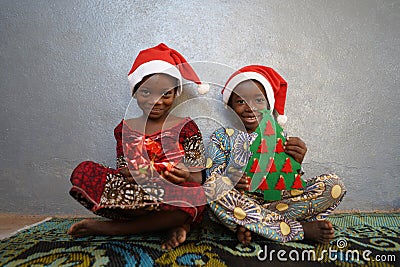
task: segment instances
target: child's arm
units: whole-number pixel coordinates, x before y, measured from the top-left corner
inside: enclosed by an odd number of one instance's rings
[[[191,182],[195,182],[199,184],[202,184],[203,182],[202,172],[201,171],[199,172],[191,172],[190,175],[189,181]]]
[[[119,168],[118,170],[121,175],[126,178],[131,177],[132,177],[132,175],[129,170],[128,167],[121,167],[123,168]]]
[[[245,172],[237,171],[236,171],[231,175],[231,179],[235,184],[236,182],[235,188],[240,191],[249,190],[250,188],[250,181],[248,180],[252,179],[248,176],[247,176]]]
[[[191,174],[188,169],[184,164],[180,163],[177,164],[177,165],[173,167],[170,171],[165,171],[163,177],[164,175],[164,178],[171,182],[175,184],[180,184],[180,183],[188,181],[189,178]]]
[[[201,185],[203,179],[201,170],[205,168],[205,150],[203,142],[203,138],[201,133],[198,127],[194,121],[190,120],[182,129],[180,135],[180,142],[182,146],[184,153],[183,163],[178,164],[178,165],[170,171],[177,175],[181,175],[181,177],[185,177],[187,181],[191,182],[195,182]],[[183,176],[183,169],[187,173]]]
[[[220,128],[211,135],[209,146],[208,144],[206,155],[207,155],[206,170],[206,176],[208,177],[214,174],[224,175],[228,164],[227,154],[228,156],[231,152],[226,150],[229,139],[225,133],[225,128]]]
[[[286,141],[284,145],[284,152],[288,154],[294,158],[297,162],[301,164],[302,163],[304,158],[307,151],[307,148],[305,143],[298,137],[287,137]]]
[[[123,151],[122,141],[122,137],[123,121],[122,121],[115,127],[114,131],[114,135],[116,142],[116,168],[119,169],[126,167],[127,170],[127,163],[124,156]]]
[[[138,171],[132,170],[131,171],[127,168],[129,167],[126,167],[118,169],[119,173],[129,182],[134,183],[141,182],[138,180],[142,180],[146,179],[146,175],[137,170]]]
[[[168,173],[168,171],[164,172],[164,178],[175,184],[178,184],[184,182],[195,182],[201,184],[202,182],[202,175],[201,171],[191,171],[182,163],[178,163],[177,165],[172,168]]]

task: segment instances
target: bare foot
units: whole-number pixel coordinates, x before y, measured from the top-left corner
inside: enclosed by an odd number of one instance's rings
[[[334,231],[331,222],[324,220],[322,221],[302,222],[303,229],[304,231],[304,235],[306,240],[310,240],[325,244],[328,244],[334,237]]]
[[[240,242],[244,245],[246,245],[250,244],[251,240],[251,231],[242,226],[239,226],[237,230],[237,237]]]
[[[74,237],[82,237],[92,235],[99,235],[104,234],[102,228],[103,230],[105,221],[99,221],[91,219],[85,219],[72,225],[68,231],[68,234]]]
[[[161,245],[162,249],[165,249],[170,250],[177,247],[178,246],[184,242],[185,242],[187,235],[188,234],[190,230],[190,224],[186,224],[181,226],[173,228],[169,231],[168,236],[168,240]]]

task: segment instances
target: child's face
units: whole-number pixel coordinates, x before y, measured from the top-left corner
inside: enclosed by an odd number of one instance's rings
[[[262,118],[262,114],[258,111],[265,109],[270,109],[269,105],[264,88],[258,81],[248,80],[241,83],[235,87],[232,94],[228,104],[237,114],[240,118],[248,132],[254,132]]]
[[[148,116],[148,119],[155,120],[165,117],[170,109],[174,101],[176,92],[177,83],[177,79],[165,74],[153,74],[153,75],[146,77],[141,83],[134,95],[137,100],[138,105],[143,111],[146,116]]]

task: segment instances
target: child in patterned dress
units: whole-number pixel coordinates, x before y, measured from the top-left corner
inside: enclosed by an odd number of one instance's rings
[[[246,131],[240,131],[235,128],[222,127],[213,133],[207,155],[207,180],[204,186],[206,190],[212,217],[236,233],[239,241],[244,244],[250,244],[252,232],[272,240],[283,242],[307,239],[322,243],[329,243],[334,237],[334,231],[331,223],[325,219],[328,214],[332,212],[341,201],[346,191],[341,179],[334,174],[322,175],[306,180],[306,186],[301,190],[282,190],[280,201],[264,201],[263,195],[249,191],[249,178],[241,170],[248,164],[250,153],[241,154],[239,147],[249,147],[258,134],[254,132],[262,118],[261,110],[272,110],[278,124],[285,124],[284,108],[286,99],[287,83],[275,70],[265,66],[251,65],[242,68],[233,74],[228,80],[222,92],[224,103],[230,107],[238,116]],[[293,157],[297,162],[302,163],[307,150],[305,143],[299,137],[288,137],[284,147],[284,152]],[[227,176],[236,184],[234,188],[227,186]]]
[[[175,98],[182,93],[182,77],[202,85],[193,69],[179,53],[163,44],[141,51],[134,62],[128,78],[132,94],[143,114],[136,118],[124,119],[113,131],[117,142],[117,169],[109,168],[91,161],[83,162],[76,167],[71,176],[72,188],[69,193],[84,206],[96,214],[112,220],[86,219],[72,225],[68,233],[74,237],[93,235],[125,235],[164,230],[169,230],[168,239],[161,247],[171,249],[184,242],[192,224],[201,221],[206,199],[201,185],[202,177],[201,172],[204,166],[204,148],[201,134],[195,122],[188,117],[183,118],[172,115],[170,110]]]

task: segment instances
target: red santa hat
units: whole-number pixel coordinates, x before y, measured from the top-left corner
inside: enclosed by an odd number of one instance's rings
[[[162,73],[167,74],[178,79],[180,85],[177,92],[178,97],[182,91],[182,78],[192,81],[197,84],[199,93],[204,94],[208,92],[209,86],[208,84],[203,84],[191,66],[181,54],[175,50],[170,48],[162,42],[159,45],[145,50],[140,51],[134,62],[132,67],[128,74],[128,80],[132,94],[135,87],[145,76],[158,73]]]
[[[255,80],[261,83],[264,88],[271,108],[273,107],[278,113],[279,115],[277,119],[278,123],[282,125],[286,123],[287,118],[284,114],[284,110],[285,106],[287,89],[287,83],[276,71],[269,67],[258,65],[250,65],[242,68],[232,74],[226,83],[222,91],[223,97],[223,102],[227,104],[234,88],[240,83],[247,80]]]

